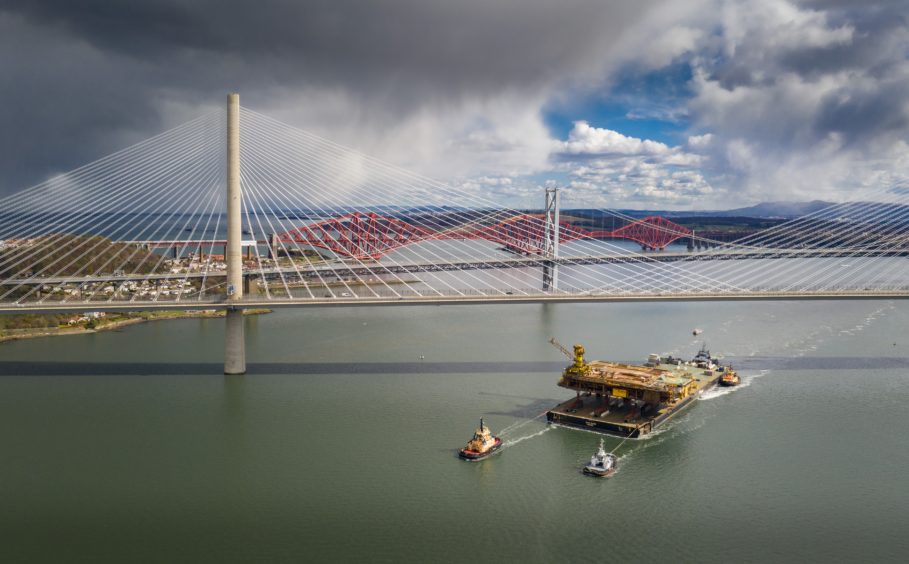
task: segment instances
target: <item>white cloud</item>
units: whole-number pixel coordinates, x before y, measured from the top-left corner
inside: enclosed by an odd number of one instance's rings
[[[846,199],[860,196],[859,192],[908,181],[909,159],[905,152],[909,131],[909,106],[904,93],[909,90],[909,28],[895,3],[871,0],[863,10],[851,10],[845,3],[798,0],[700,0],[669,4],[623,35],[617,47],[629,67],[654,70],[683,59],[691,65],[690,97],[676,105],[647,99],[629,110],[627,118],[688,120],[691,131],[685,141],[676,146],[650,139],[636,138],[580,119],[564,140],[552,140],[553,172],[567,175],[566,200],[588,198],[603,205],[628,204],[681,207],[734,205],[781,199]],[[548,169],[537,163],[538,172]]]
[[[538,85],[427,102],[388,121],[363,105],[363,101],[338,89],[316,88],[279,93],[259,109],[396,164],[448,182],[470,194],[517,207],[540,205],[541,177],[554,176],[566,187],[566,203],[647,207],[714,207],[775,199],[844,198],[875,183],[903,181],[909,174],[909,163],[900,151],[909,135],[909,106],[904,99],[909,87],[909,35],[906,24],[862,20],[869,12],[853,11],[818,1],[809,7],[797,0],[693,0],[665,3],[641,23],[630,25],[584,64]],[[629,100],[628,119],[659,119],[692,125],[686,139],[675,144],[627,135],[579,118],[565,139],[553,139],[543,118],[544,108],[573,90],[608,84],[620,61],[636,69],[655,69],[686,60],[694,71],[685,98]]]
[[[622,165],[620,173],[609,173],[609,165],[601,170],[594,168],[577,169],[570,174],[570,180],[562,193],[566,205],[590,205],[614,207],[657,208],[685,208],[703,204],[705,198],[715,195],[717,190],[712,187],[700,173],[691,170],[675,171],[647,163],[638,159],[630,158]]]
[[[483,176],[476,179],[479,184],[490,186],[509,186],[513,184],[512,178],[508,177],[495,177]]]
[[[467,6],[412,1],[397,15],[412,23],[396,29],[372,26],[369,17],[349,18],[349,42],[315,25],[302,44],[294,26],[280,55],[272,47],[281,34],[245,37],[267,47],[267,55],[231,40],[227,57],[223,48],[198,48],[196,33],[188,46],[173,38],[125,35],[124,46],[95,40],[82,9],[55,14],[72,25],[54,25],[16,13],[0,14],[0,25],[9,46],[27,45],[35,60],[13,56],[4,68],[25,104],[8,103],[18,137],[6,158],[16,165],[36,156],[84,158],[68,141],[76,131],[84,146],[109,149],[113,139],[135,141],[149,133],[220,104],[224,76],[235,76],[249,107],[417,172],[503,198],[511,205],[536,205],[541,175],[571,175],[560,180],[614,202],[692,203],[696,198],[712,197],[715,202],[839,196],[883,182],[901,182],[909,173],[905,150],[909,132],[909,33],[903,0],[867,0],[860,5],[842,0],[655,0],[636,2],[577,0],[564,3],[511,1],[508,5],[527,9],[486,11],[488,2],[476,1]],[[645,91],[646,101],[624,93],[628,119],[658,119],[691,124],[678,143],[635,137],[579,120],[566,139],[554,139],[543,116],[556,103],[571,109],[571,97],[608,94],[624,68],[644,72],[671,66],[673,73],[687,62],[694,78],[665,96]],[[51,97],[34,102],[35,93],[55,93],[50,81],[76,92],[87,118],[70,123],[45,109],[58,107]],[[131,88],[110,90],[111,98],[90,86],[111,81],[84,79],[113,76]],[[142,57],[139,47],[150,41],[162,49],[157,57]],[[145,112],[137,112],[132,92],[142,93]],[[572,25],[549,26],[559,14]],[[47,162],[34,165],[32,175],[48,169]]]
[[[670,152],[670,148],[663,143],[626,136],[614,130],[592,127],[585,121],[577,121],[569,134],[568,140],[560,144],[562,151],[568,154],[577,155],[605,155],[609,154],[632,155],[648,154],[653,155],[663,155]]]
[[[416,111],[393,123],[384,123],[384,116],[373,116],[367,111],[358,108],[357,101],[336,91],[312,89],[295,96],[280,97],[271,103],[269,113],[290,124],[305,124],[305,129],[412,171],[457,184],[466,178],[485,177],[490,178],[531,174],[546,167],[553,142],[539,110],[546,98],[525,92],[520,95],[506,94],[486,99],[466,99],[459,103]]]
[[[702,30],[682,25],[677,27],[673,27],[651,38],[647,48],[641,55],[642,63],[651,68],[659,68],[670,64],[678,57],[693,50],[705,34]]]
[[[712,143],[714,135],[710,133],[705,134],[689,136],[687,143],[688,147],[694,150],[703,150],[709,147]]]
[[[898,1],[870,0],[858,11],[844,2],[795,0],[709,0],[709,5],[676,14],[674,20],[656,18],[667,25],[666,36],[684,35],[684,30],[702,29],[693,47],[684,47],[693,72],[687,116],[693,131],[684,150],[704,156],[699,165],[719,190],[713,194],[740,203],[781,199],[847,199],[863,197],[865,192],[886,189],[887,183],[901,182],[909,173],[902,149],[909,138],[909,106],[904,93],[909,90],[909,29]],[[629,65],[653,65],[653,58],[645,54],[629,56]]]
[[[714,188],[696,168],[703,163],[703,156],[691,149],[709,144],[710,134],[701,135],[688,144],[688,150],[653,140],[631,137],[610,129],[597,127],[585,121],[577,121],[565,141],[549,141],[550,158],[547,165],[537,167],[538,172],[554,174],[564,177],[564,181],[549,180],[550,184],[564,186],[563,198],[566,205],[591,206],[607,206],[620,205],[640,207],[653,206],[681,207],[693,205],[698,199],[715,193]],[[513,173],[506,175],[477,175],[458,182],[457,187],[476,195],[484,194],[489,197],[499,197],[533,206],[540,204],[542,187],[529,180],[526,174]],[[484,138],[480,145],[489,146]]]
[[[796,3],[789,0],[763,0],[759,2],[733,0],[722,3],[722,25],[725,55],[732,57],[742,55],[740,48],[749,49],[754,42],[758,42],[762,48],[777,51],[791,51],[809,48],[821,48],[850,42],[855,30],[849,25],[831,25],[828,16],[824,11],[801,8]]]

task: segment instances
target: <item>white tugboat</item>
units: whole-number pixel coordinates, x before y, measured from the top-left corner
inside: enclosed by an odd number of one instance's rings
[[[712,370],[716,368],[717,359],[712,356],[705,342],[691,362],[694,365],[701,368]]]
[[[596,454],[591,457],[590,463],[583,468],[583,473],[598,477],[610,477],[617,471],[617,458],[614,454],[606,452],[604,448],[604,441],[600,438],[599,448]]]

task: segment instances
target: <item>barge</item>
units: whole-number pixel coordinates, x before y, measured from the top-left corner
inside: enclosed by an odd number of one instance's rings
[[[553,338],[552,343],[573,359],[573,363],[563,370],[558,386],[576,391],[576,397],[557,405],[546,413],[548,422],[622,437],[639,438],[649,434],[697,400],[703,392],[716,384],[727,368],[719,366],[704,347],[694,361],[686,361],[668,356],[650,355],[645,365],[622,364],[604,361],[585,361],[583,345],[574,345],[573,353],[561,346]]]

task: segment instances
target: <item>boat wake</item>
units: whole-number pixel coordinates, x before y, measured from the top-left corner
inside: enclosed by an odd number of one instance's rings
[[[498,434],[501,437],[503,437],[514,432],[523,427],[545,416],[548,410],[540,413],[529,419],[525,420],[520,420],[513,423],[507,426],[501,430]]]
[[[851,327],[839,329],[826,325],[821,327],[800,340],[786,344],[786,348],[793,349],[796,357],[800,357],[817,350],[821,344],[831,337],[851,337],[869,328],[878,320],[888,315],[896,307],[894,302],[888,301],[885,305],[867,313],[860,321]]]
[[[551,430],[552,426],[547,425],[544,429],[534,433],[514,439],[509,440],[504,442],[503,449],[513,446],[523,441],[537,437]]]
[[[894,302],[888,302],[885,306],[871,312],[865,317],[863,321],[848,329],[839,330],[839,335],[852,336],[863,331],[879,318],[885,315],[896,307]]]
[[[621,448],[621,454],[618,454],[618,460],[624,463],[629,462],[643,452],[663,444],[667,441],[671,441],[682,435],[695,431],[703,427],[712,416],[700,417],[692,424],[692,415],[688,413],[680,417],[673,425],[661,427],[629,444],[629,448]],[[615,452],[625,445],[621,444],[612,451]]]

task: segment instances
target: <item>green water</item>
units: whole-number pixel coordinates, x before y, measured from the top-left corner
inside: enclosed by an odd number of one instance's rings
[[[909,302],[817,302],[803,303],[559,305],[291,310],[247,319],[249,376],[221,377],[222,320],[213,319],[155,322],[107,333],[0,344],[0,553],[4,562],[586,562],[614,560],[712,562],[903,562],[909,552],[909,351]],[[547,338],[585,343],[590,357],[642,361],[651,351],[692,355],[700,344],[690,333],[701,327],[712,349],[740,361],[745,382],[733,392],[712,391],[660,434],[622,446],[619,472],[607,481],[584,477],[577,471],[595,450],[598,435],[548,426],[534,416],[572,394],[555,386],[557,374],[545,368],[562,360]],[[514,425],[503,452],[477,464],[458,461],[454,450],[468,439],[481,415],[495,431]]]

